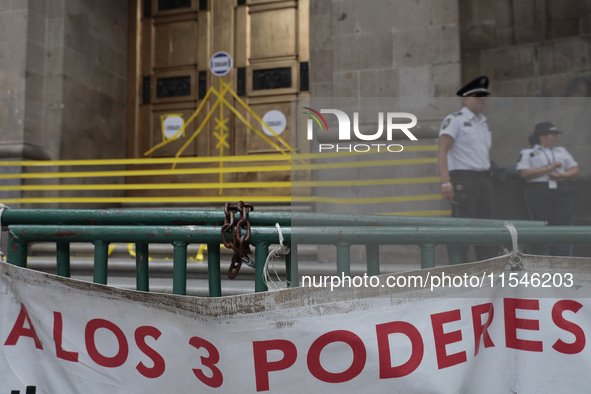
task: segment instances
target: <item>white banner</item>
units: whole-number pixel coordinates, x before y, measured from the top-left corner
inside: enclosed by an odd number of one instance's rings
[[[277,393],[579,393],[588,392],[591,385],[591,352],[585,340],[591,331],[590,259],[525,256],[523,271],[511,272],[507,256],[479,263],[408,272],[402,275],[383,275],[375,280],[336,286],[336,279],[329,279],[328,288],[303,288],[212,299],[127,291],[54,276],[7,265],[0,264],[0,394],[35,386],[37,393]]]

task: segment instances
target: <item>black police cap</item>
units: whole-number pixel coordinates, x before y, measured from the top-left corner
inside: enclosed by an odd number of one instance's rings
[[[489,95],[490,93],[487,89],[489,84],[489,80],[487,76],[482,76],[473,80],[467,84],[457,91],[456,95],[463,97],[473,94],[481,93],[482,94]]]
[[[555,125],[551,122],[542,122],[535,125],[534,134],[540,136],[538,135],[543,135],[553,133],[559,134],[563,132],[559,130],[558,130]]]
[[[563,131],[558,130],[555,125],[551,122],[542,122],[535,125],[534,131],[528,138],[529,142],[533,145],[539,142],[539,137],[542,135],[546,135],[551,133],[556,134],[561,134]]]

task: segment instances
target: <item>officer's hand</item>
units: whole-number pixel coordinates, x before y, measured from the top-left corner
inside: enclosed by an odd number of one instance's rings
[[[441,189],[441,194],[443,198],[444,199],[449,201],[452,202],[454,197],[454,190],[453,185],[446,185],[448,186],[443,186]]]
[[[559,173],[554,171],[552,171],[548,173],[550,179],[555,180],[561,179],[564,178],[564,174]]]
[[[551,171],[562,166],[562,163],[558,161],[554,161],[550,166],[550,169]]]

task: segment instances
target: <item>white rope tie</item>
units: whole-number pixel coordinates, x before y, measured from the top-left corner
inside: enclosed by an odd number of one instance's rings
[[[286,245],[284,245],[284,239],[281,230],[280,226],[277,222],[275,225],[279,235],[280,246],[271,251],[267,257],[263,271],[263,280],[269,289],[271,284],[274,290],[279,290],[287,288],[282,285],[282,284],[278,274],[273,264],[273,258],[278,257],[282,255],[286,255],[290,252],[290,248]],[[269,263],[274,272],[278,282],[277,282],[270,276],[269,271]]]
[[[508,230],[511,236],[512,240],[512,248],[511,255],[509,259],[509,262],[512,268],[515,269],[519,268],[523,269],[523,264],[520,257],[518,255],[519,251],[518,246],[518,236],[517,231],[513,224],[505,221],[504,225]]]
[[[1,248],[2,244],[2,227],[1,220],[3,212],[7,209],[9,209],[9,207],[4,204],[0,203],[0,261],[4,261],[4,255]]]

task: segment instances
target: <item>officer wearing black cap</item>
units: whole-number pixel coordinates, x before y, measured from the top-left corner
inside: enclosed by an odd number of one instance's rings
[[[460,111],[450,114],[444,119],[439,132],[439,140],[438,163],[441,179],[441,196],[452,203],[452,217],[475,218],[494,218],[493,184],[490,175],[490,165],[489,152],[491,145],[491,131],[483,114],[486,104],[486,98],[490,93],[488,89],[489,81],[486,76],[481,76],[468,83],[458,91],[457,95],[461,97],[463,107]],[[476,246],[476,253],[478,260],[488,259],[498,254],[499,248],[495,246]],[[468,247],[462,247],[463,262],[467,262]]]
[[[558,137],[562,132],[551,122],[544,122],[536,124],[534,131],[528,138],[532,148],[522,150],[519,162],[516,167],[520,174],[527,182],[525,190],[525,199],[530,219],[535,220],[547,221],[549,225],[560,225],[565,226],[572,225],[573,203],[572,190],[564,180],[576,177],[579,173],[578,164],[564,147],[557,146],[558,142]],[[570,256],[570,247],[566,245],[551,245],[550,250],[550,255]]]

